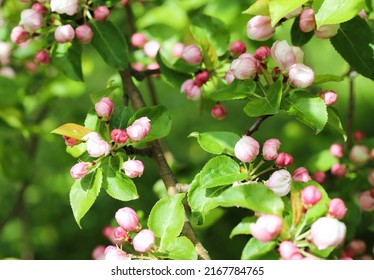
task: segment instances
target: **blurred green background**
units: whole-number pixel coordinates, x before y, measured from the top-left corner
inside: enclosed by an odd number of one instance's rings
[[[69,173],[70,167],[77,161],[66,152],[63,139],[49,132],[62,124],[69,122],[83,124],[87,111],[93,106],[88,95],[105,87],[110,80],[119,83],[119,77],[114,70],[108,67],[91,47],[85,47],[83,65],[85,83],[72,82],[48,67],[35,74],[26,73],[19,62],[26,57],[31,57],[34,49],[14,50],[15,70],[20,73],[15,80],[16,87],[0,87],[0,258],[43,259],[91,259],[91,252],[97,244],[109,245],[109,241],[102,235],[103,227],[114,223],[114,214],[119,207],[131,206],[144,216],[144,223],[162,188],[154,163],[149,159],[143,158],[146,168],[145,175],[135,180],[141,199],[126,203],[113,200],[106,193],[101,193],[94,205],[82,221],[83,229],[79,229],[74,220],[69,203],[69,191],[73,181]],[[210,117],[210,107],[186,100],[178,88],[173,88],[158,78],[153,78],[159,101],[171,111],[172,119],[171,133],[164,141],[173,155],[171,163],[179,182],[189,183],[211,156],[202,150],[193,138],[187,138],[191,132],[225,130],[241,134],[250,127],[254,120],[247,117],[241,109],[245,101],[223,102],[229,113],[224,120],[219,121]],[[200,13],[216,16],[228,25],[232,34],[231,40],[242,39],[252,53],[260,44],[246,38],[245,25],[249,17],[240,13],[249,6],[249,1],[230,1],[187,0],[183,1],[150,1],[155,5],[146,11],[143,4],[137,2],[132,6],[139,19],[136,25],[150,36],[165,43],[188,39],[189,18]],[[295,160],[293,167],[312,165],[310,160],[314,154],[326,149],[334,142],[343,142],[341,136],[328,128],[316,135],[307,127],[282,113],[265,121],[254,137],[262,144],[268,138],[278,137],[282,143],[281,150],[292,154]],[[207,225],[196,227],[197,232],[213,259],[239,259],[243,247],[248,240],[248,236],[228,237],[232,229],[248,212],[242,209],[218,209],[213,212]],[[313,38],[303,49],[305,56],[305,64],[310,65],[317,74],[332,74],[341,75],[348,72],[349,67],[333,48],[329,41]],[[373,82],[359,75],[354,81],[356,104],[353,125],[354,130],[363,130],[369,138],[374,137],[374,128],[372,124],[373,94]],[[11,30],[19,22],[19,11],[28,5],[7,0],[1,12],[6,21],[1,24],[0,41],[7,41]],[[321,88],[335,90],[338,94],[338,101],[335,105],[344,123],[347,115],[349,82],[347,78],[343,82],[322,84]],[[278,27],[274,37],[265,44],[269,46],[276,40],[286,40],[290,43],[289,31],[292,24],[292,20]],[[124,11],[119,9],[112,12],[111,18],[125,33],[129,33]],[[138,85],[148,103],[149,99],[147,83],[142,82]],[[114,100],[120,105],[122,92],[118,90]],[[2,102],[12,95],[16,101],[11,104]],[[370,241],[370,236],[360,236]]]

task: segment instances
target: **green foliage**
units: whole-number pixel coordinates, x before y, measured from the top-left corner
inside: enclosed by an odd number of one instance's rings
[[[197,254],[196,252],[193,244],[187,237],[183,236],[180,236],[176,238],[171,242],[166,244],[163,250],[165,252],[162,256],[169,259],[180,260],[196,260],[197,258]]]
[[[342,136],[344,141],[348,140],[347,139],[347,135],[344,128],[338,113],[335,108],[329,107],[327,108],[328,114],[328,121],[327,125],[337,132]]]
[[[76,81],[83,81],[82,64],[82,50],[83,52],[82,45],[79,43],[74,41],[71,43],[57,44],[52,53],[52,58],[51,62],[53,65],[55,67],[69,78]]]
[[[269,15],[269,0],[257,0],[259,1],[255,1],[255,3],[251,5],[248,9],[243,12],[244,13],[249,14],[254,16],[257,15],[265,15],[265,16]]]
[[[255,93],[256,86],[255,82],[250,80],[242,81],[234,80],[231,84],[227,85],[222,85],[215,90],[211,93],[210,93],[208,97],[216,101],[234,100],[239,99],[243,99],[247,98],[251,96]]]
[[[0,96],[1,101],[0,106],[0,108],[2,108],[14,105],[18,102],[18,90],[20,90],[20,85],[14,80],[1,76],[0,77],[0,89],[1,87]]]
[[[287,0],[269,0],[269,6],[270,14],[272,21],[272,25],[275,26],[279,21],[281,19],[286,16],[286,15],[302,5],[308,1],[309,0],[295,0],[291,1]]]
[[[83,137],[90,132],[91,132],[91,130],[87,128],[77,124],[73,123],[69,123],[62,125],[52,131],[51,133],[53,133],[61,135],[66,136],[80,140],[82,140]]]
[[[255,238],[251,238],[245,246],[242,253],[241,258],[243,260],[252,260],[259,259],[271,251],[275,248],[277,244],[276,241],[264,242],[259,241]]]
[[[255,223],[257,219],[257,217],[253,216],[251,217],[247,217],[243,218],[241,222],[236,226],[233,229],[230,234],[230,238],[231,238],[237,235],[241,235],[243,234],[248,235],[251,233],[250,228],[250,223]]]
[[[128,124],[129,121],[133,114],[133,113],[132,109],[126,106],[121,105],[115,107],[109,121],[110,128],[112,129],[116,128],[124,130],[127,128]]]
[[[299,22],[300,17],[296,17],[292,26],[291,31],[291,39],[292,45],[299,46],[301,46],[309,42],[312,37],[313,37],[314,33],[313,31],[309,32],[302,32],[300,29],[299,24],[300,20]]]
[[[365,20],[359,17],[356,17],[345,23],[341,24],[338,34],[330,39],[331,43],[338,52],[349,64],[353,70],[366,77],[374,80],[374,70],[372,66],[374,62],[373,50],[374,34]]]

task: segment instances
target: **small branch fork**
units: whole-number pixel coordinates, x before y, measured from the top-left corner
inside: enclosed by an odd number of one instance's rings
[[[272,116],[273,115],[262,115],[264,116],[259,116],[256,120],[254,124],[247,130],[245,131],[245,135],[250,136],[259,129],[259,128],[263,121],[264,121],[268,118]]]

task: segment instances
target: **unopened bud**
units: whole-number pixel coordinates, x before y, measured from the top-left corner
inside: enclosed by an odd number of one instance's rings
[[[66,14],[70,16],[71,16],[77,13],[78,5],[78,0],[52,0],[50,1],[51,11],[54,12],[61,14]]]
[[[30,37],[30,33],[26,31],[23,27],[19,26],[17,26],[13,28],[11,34],[11,41],[16,44],[18,44],[18,45],[26,42]]]
[[[270,38],[274,34],[275,30],[275,28],[271,26],[271,18],[268,16],[264,16],[258,15],[249,20],[246,26],[247,28],[247,35],[249,39],[260,41],[264,41]]]
[[[210,75],[208,71],[205,71],[198,73],[195,78],[194,83],[195,81],[195,85],[199,86],[199,87],[206,83],[209,79]]]
[[[354,145],[349,153],[349,157],[352,162],[356,164],[362,164],[366,163],[369,159],[370,157],[369,153],[369,149],[365,146],[361,144],[358,144]]]
[[[123,169],[125,173],[129,178],[133,178],[140,177],[143,175],[144,171],[144,165],[141,161],[137,160],[128,160],[123,163]]]
[[[313,83],[314,79],[314,73],[313,69],[303,64],[297,63],[291,66],[288,71],[289,78],[291,83],[294,87],[302,88],[306,88],[310,86]]]
[[[35,62],[46,65],[50,63],[51,58],[48,51],[46,50],[41,50],[37,52],[34,57]]]
[[[342,144],[335,143],[330,146],[329,151],[331,155],[337,158],[339,158],[343,157],[344,153],[344,148]]]
[[[160,48],[160,43],[154,40],[153,40],[145,43],[143,47],[144,52],[147,56],[151,58],[155,58]]]
[[[128,135],[127,135],[126,131],[119,129],[113,129],[110,135],[112,140],[117,143],[126,143],[128,139]]]
[[[332,37],[336,35],[340,27],[340,25],[338,24],[333,24],[329,25],[322,25],[318,30],[314,30],[315,36],[322,39],[327,39]]]
[[[79,26],[75,29],[75,33],[76,37],[81,43],[85,43],[86,44],[90,43],[94,34],[90,26],[86,24]]]
[[[151,230],[147,229],[143,229],[145,230],[141,230],[133,239],[133,246],[135,250],[135,251],[143,253],[149,251],[153,246],[155,242],[155,237],[154,233]]]
[[[231,43],[230,47],[230,51],[232,55],[240,55],[246,52],[246,46],[244,42],[238,40]]]
[[[297,182],[307,182],[312,179],[311,178],[307,169],[303,167],[299,167],[294,171],[292,175],[293,179]]]
[[[141,33],[137,32],[139,33],[134,33],[131,37],[131,41],[132,45],[138,48],[142,48],[147,41],[147,38],[145,34]]]
[[[301,192],[301,198],[304,204],[304,206],[308,208],[314,205],[320,201],[322,197],[322,194],[320,190],[316,187],[312,185],[304,188]]]
[[[314,30],[316,25],[314,9],[310,8],[308,9],[306,9],[300,14],[299,27],[302,32],[309,32]]]
[[[323,91],[325,92],[321,93],[321,97],[324,101],[327,106],[331,106],[335,104],[337,100],[338,97],[336,92],[331,90],[327,90],[329,91]]]
[[[256,222],[257,223],[250,223],[250,227],[251,233],[253,237],[262,242],[268,242],[272,240],[280,233],[282,225],[282,219],[279,217],[275,215],[271,215],[267,214],[269,215],[263,215],[258,218]]]
[[[313,180],[320,184],[323,184],[325,181],[327,176],[325,172],[321,171],[316,171],[312,176]]]
[[[235,155],[240,161],[245,162],[250,162],[254,160],[259,153],[259,149],[260,147],[258,142],[253,138],[245,135],[237,142],[234,148],[235,154]]]
[[[300,253],[298,248],[295,244],[290,241],[282,241],[280,245],[279,246],[279,252],[283,260],[299,260],[303,259],[303,257]]]
[[[271,54],[271,49],[267,46],[261,46],[254,52],[254,56],[257,60],[261,62],[265,62]]]
[[[347,171],[345,167],[341,164],[339,163],[334,164],[331,168],[331,174],[337,177],[343,177],[345,176]]]
[[[97,21],[101,22],[106,20],[110,15],[110,10],[105,6],[98,6],[94,11],[94,19]]]
[[[203,58],[202,57],[202,53],[200,49],[200,48],[193,44],[189,45],[187,45],[184,49],[182,55],[183,60],[184,60],[189,64],[193,65],[197,65],[201,63]]]
[[[227,114],[227,110],[219,103],[218,103],[211,109],[211,113],[212,117],[218,120],[221,120],[225,118]]]
[[[275,193],[280,196],[284,196],[288,194],[290,192],[291,188],[291,175],[287,170],[283,169],[282,169],[272,173],[268,181],[265,182],[265,185]]]
[[[64,43],[72,41],[75,36],[75,32],[73,28],[70,24],[65,24],[67,25],[58,26],[55,31],[54,36],[56,42],[60,43]]]
[[[120,208],[115,214],[115,218],[117,222],[121,227],[127,231],[135,231],[138,229],[139,225],[139,221],[138,217],[136,213],[133,209],[128,207],[123,207],[125,208]]]
[[[278,139],[274,138],[270,138],[272,139],[269,139],[264,142],[262,151],[263,157],[266,160],[275,160],[278,156],[278,151],[281,144],[281,143]]]
[[[253,79],[256,75],[258,71],[258,66],[257,61],[253,56],[249,55],[244,58],[238,58],[231,62],[230,69],[235,78],[241,80],[249,79]]]
[[[293,158],[290,154],[282,152],[281,154],[280,152],[275,162],[275,165],[284,167],[289,166],[293,164]]]
[[[86,162],[80,162],[76,164],[70,169],[70,173],[73,179],[78,179],[82,178],[89,172],[90,168],[92,165],[92,163]]]
[[[108,121],[113,111],[114,107],[113,103],[111,99],[107,97],[103,97],[100,101],[95,104],[95,108],[96,112],[100,118],[101,118],[105,121]]]
[[[322,250],[333,246],[335,247],[341,244],[344,240],[346,232],[346,228],[345,224],[341,222],[334,218],[328,217],[321,217],[312,224],[311,229],[311,238],[312,242],[316,245],[319,250]]]
[[[343,200],[339,198],[335,198],[331,200],[328,206],[328,210],[330,215],[338,219],[342,219],[346,215],[347,209],[345,204]]]

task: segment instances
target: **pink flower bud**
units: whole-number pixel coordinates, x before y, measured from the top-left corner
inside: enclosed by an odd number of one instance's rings
[[[311,185],[304,188],[301,192],[301,198],[304,204],[304,206],[308,208],[311,207],[320,201],[322,197],[322,195],[321,191],[317,188],[315,186]]]
[[[127,126],[126,132],[129,137],[132,141],[139,141],[144,139],[148,134],[151,128],[150,119],[146,117],[141,117],[133,122],[133,124],[128,127]]]
[[[127,254],[127,253],[115,246],[114,246],[111,245],[106,247],[104,252],[105,258],[105,260],[130,260],[131,258],[131,256]]]
[[[137,160],[128,160],[123,163],[123,169],[128,177],[131,178],[141,177],[143,175],[144,169],[144,165],[141,161]]]
[[[129,240],[130,237],[129,236],[126,230],[120,226],[115,228],[114,227],[113,234],[114,238],[122,243],[123,242]]]
[[[99,22],[105,21],[110,15],[110,10],[105,6],[98,6],[94,11],[94,19]]]
[[[113,129],[110,135],[112,140],[117,143],[126,143],[128,139],[128,135],[127,135],[126,131],[119,129]]]
[[[125,208],[120,208],[115,214],[115,218],[117,222],[121,227],[127,231],[136,231],[139,227],[139,221],[138,217],[136,213],[133,209],[128,207],[123,207]]]
[[[288,71],[289,78],[291,83],[294,87],[302,88],[306,88],[310,86],[313,83],[314,79],[314,73],[313,69],[303,64],[297,63],[291,66]]]
[[[329,90],[328,90],[321,93],[321,97],[327,106],[331,106],[335,104],[335,103],[338,98],[338,96],[335,91]]]
[[[221,120],[225,118],[227,114],[227,110],[219,103],[218,103],[211,109],[211,113],[212,117],[218,120]]]
[[[78,9],[78,0],[51,0],[50,3],[51,7],[51,11],[54,12],[61,14],[66,14],[71,16],[75,14],[77,14],[76,13]]]
[[[267,46],[261,46],[254,52],[254,56],[257,60],[261,62],[265,62],[271,54],[271,49]]]
[[[275,31],[275,28],[271,26],[271,18],[268,16],[264,16],[258,15],[249,20],[246,26],[247,30],[247,35],[249,39],[260,41],[264,41],[272,37]]]
[[[354,130],[353,137],[355,141],[361,141],[367,138],[366,137],[366,136],[364,132],[359,130],[355,131]]]
[[[374,169],[371,169],[369,172],[368,177],[368,181],[371,186],[374,187]]]
[[[86,24],[85,24],[78,26],[75,30],[75,35],[78,40],[82,43],[86,44],[90,43],[94,34],[90,26]]]
[[[246,52],[246,46],[244,42],[238,40],[233,42],[232,42],[230,46],[230,51],[232,55],[240,55]]]
[[[281,143],[278,139],[274,138],[270,138],[272,139],[269,139],[264,142],[262,151],[263,157],[266,160],[275,160],[278,156],[278,151],[281,144]]]
[[[314,174],[313,172],[312,179],[315,181],[320,184],[323,184],[325,181],[327,176],[325,172],[321,171],[316,171]]]
[[[292,176],[294,180],[294,181],[299,182],[307,182],[312,179],[311,178],[307,169],[303,167],[299,167],[293,172]]]
[[[136,63],[132,63],[131,66],[133,69],[140,72],[145,70],[144,65],[143,63],[139,62],[134,62]]]
[[[319,250],[322,250],[332,246],[336,247],[341,244],[344,240],[346,232],[346,228],[345,224],[341,222],[334,218],[328,217],[321,217],[312,224],[311,229],[311,238],[312,242],[316,245]]]
[[[75,36],[75,32],[73,28],[70,24],[65,24],[67,25],[58,26],[55,31],[54,36],[56,42],[60,43],[64,43],[72,41]]]
[[[108,121],[113,111],[114,107],[113,103],[111,99],[107,97],[103,97],[100,101],[95,104],[95,108],[96,112],[100,118],[101,118],[105,121]]]
[[[370,191],[366,191],[361,193],[360,193],[358,197],[359,206],[360,206],[362,210],[369,212],[373,210],[374,210],[374,199],[371,195],[371,193]]]
[[[259,153],[260,144],[253,138],[249,136],[244,135],[236,144],[234,148],[235,155],[240,161],[245,162],[250,162],[254,160]]]
[[[182,84],[181,88],[181,92],[185,93],[188,99],[191,100],[199,100],[202,94],[200,87],[196,85],[194,80],[190,79],[188,79]]]
[[[363,240],[355,239],[353,240],[351,240],[348,246],[348,248],[352,250],[353,256],[356,256],[364,254],[366,250],[366,244]]]
[[[339,163],[334,164],[331,168],[331,174],[337,177],[343,177],[345,176],[347,171],[345,167],[341,164]]]
[[[313,31],[316,25],[314,9],[310,8],[308,9],[306,9],[300,14],[299,27],[302,32],[308,32]]]
[[[105,258],[105,246],[101,245],[99,245],[95,247],[91,254],[93,260],[104,260]]]
[[[24,29],[32,33],[39,29],[43,24],[43,18],[41,13],[35,10],[31,9],[26,9],[21,12],[21,18],[19,24],[20,25],[24,27]]]
[[[333,217],[339,219],[339,220],[344,218],[344,217],[347,212],[347,208],[345,205],[344,201],[339,198],[332,198],[329,204],[329,214]]]
[[[323,39],[327,39],[332,37],[336,35],[340,27],[340,25],[338,24],[332,24],[330,25],[322,25],[317,31],[315,28],[314,32],[316,37]]]
[[[205,71],[198,73],[195,78],[195,85],[199,86],[199,87],[206,83],[209,79],[210,76],[208,71]]]
[[[344,153],[344,149],[343,145],[335,143],[330,146],[329,151],[331,155],[337,158],[339,158],[343,157]]]
[[[303,63],[303,58],[304,54],[303,53],[299,47],[293,47],[288,45],[287,41],[283,40],[284,41],[277,41],[272,45],[271,50],[271,55],[273,59],[282,71],[286,71],[287,70],[294,64],[299,63]]]
[[[11,51],[11,47],[9,43],[5,42],[0,42],[0,64],[3,65],[7,65],[10,61]]]
[[[282,169],[272,173],[269,179],[265,183],[265,185],[275,193],[280,196],[284,196],[288,194],[291,189],[291,175],[287,170],[283,169]]]
[[[103,155],[107,155],[111,149],[110,145],[106,141],[102,140],[100,136],[95,132],[91,132],[89,133],[83,137],[83,140],[86,141],[87,150],[88,154],[92,157],[99,157]]]
[[[26,31],[23,27],[19,26],[17,26],[13,28],[11,34],[11,41],[16,44],[18,44],[18,45],[26,42],[30,37],[30,33]]]
[[[227,84],[231,84],[235,79],[235,76],[234,76],[232,71],[231,70],[227,70],[229,71],[226,71],[225,76],[224,78],[227,83]]]
[[[299,253],[299,249],[298,248],[295,244],[290,241],[284,241],[280,243],[279,248],[279,252],[283,260],[299,260],[303,259],[303,256]]]
[[[90,168],[92,165],[92,163],[86,162],[80,162],[76,164],[70,169],[70,173],[73,179],[78,179],[82,178],[89,172]]]
[[[63,135],[64,141],[65,139],[65,144],[68,146],[74,146],[80,143],[81,142],[77,139],[67,136]]]
[[[35,62],[46,65],[50,63],[51,58],[48,51],[46,50],[41,50],[37,52],[34,57]]]
[[[253,56],[249,55],[245,58],[240,58],[233,60],[230,66],[230,69],[235,78],[241,80],[249,79],[253,79],[256,75],[258,70],[258,62]]]
[[[27,62],[26,60],[24,66],[27,71],[31,73],[36,73],[38,70],[38,66],[34,61],[28,60]]]
[[[369,149],[365,146],[361,144],[357,144],[353,146],[349,154],[349,157],[352,162],[356,164],[362,164],[366,163],[369,159],[370,157],[369,153]]]
[[[200,49],[200,48],[193,44],[185,46],[182,55],[182,59],[186,61],[189,64],[193,65],[197,65],[201,63],[203,58],[202,57],[202,53]]]
[[[275,162],[275,165],[284,167],[289,166],[293,164],[293,158],[290,154],[282,152],[281,154],[280,152]]]
[[[160,48],[160,44],[156,41],[152,40],[145,43],[143,48],[146,55],[151,58],[155,58]]]
[[[374,187],[372,187],[369,192],[370,192],[371,197],[374,199]]]
[[[48,11],[48,9],[43,5],[38,2],[36,2],[32,5],[32,9],[42,14]]]
[[[172,56],[176,58],[182,57],[183,52],[185,45],[183,43],[179,42],[175,43],[172,49]]]
[[[133,246],[135,250],[135,251],[143,253],[149,251],[153,246],[155,242],[155,237],[154,233],[151,230],[147,229],[143,229],[145,230],[141,230],[133,239]]]
[[[268,242],[272,240],[280,233],[282,225],[282,219],[276,215],[272,215],[268,214],[269,215],[263,215],[258,218],[256,222],[257,223],[250,223],[249,228],[250,226],[251,233],[253,237],[262,242]]]
[[[141,33],[134,33],[131,37],[131,41],[132,45],[138,48],[142,48],[147,41],[147,38],[145,34]]]

